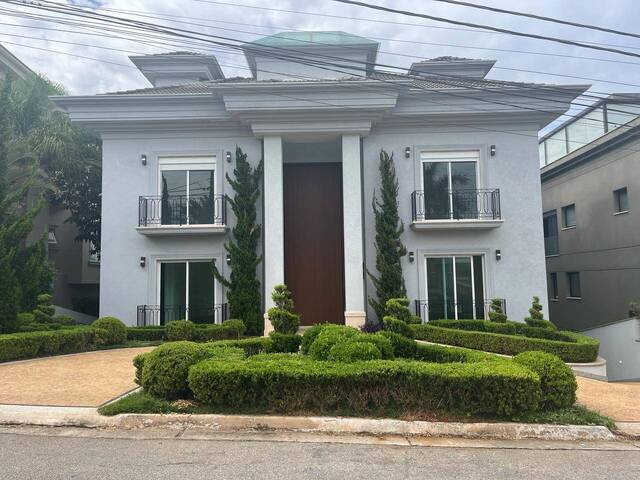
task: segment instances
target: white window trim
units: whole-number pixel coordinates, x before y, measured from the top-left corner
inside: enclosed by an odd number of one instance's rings
[[[453,273],[454,295],[454,303],[455,319],[458,319],[457,291],[456,284],[457,276],[455,266],[455,258],[460,257],[469,258],[471,263],[471,278],[473,314],[473,319],[476,319],[475,284],[475,275],[473,265],[473,257],[477,256],[481,257],[481,266],[483,278],[483,297],[486,301],[487,282],[486,255],[483,253],[458,253],[454,254],[425,254],[423,259],[425,284],[425,300],[428,306],[429,299],[428,290],[428,279],[427,258],[453,258]],[[422,320],[429,321],[429,311],[427,307],[426,318]],[[485,308],[485,315],[487,313]]]
[[[201,263],[210,262],[215,258],[211,258],[178,259],[160,259],[156,260],[156,304],[162,309],[161,298],[161,282],[162,278],[161,273],[161,265],[164,263],[186,263],[185,274],[185,284],[186,288],[185,301],[185,319],[189,321],[189,263]],[[214,306],[218,305],[223,303],[217,301],[218,280],[214,277],[213,293],[214,295]],[[214,310],[214,324],[222,324],[222,319],[218,310]],[[160,315],[158,315],[158,323],[160,320]]]

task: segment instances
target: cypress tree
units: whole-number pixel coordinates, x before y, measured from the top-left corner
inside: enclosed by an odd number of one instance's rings
[[[385,151],[381,149],[379,169],[381,179],[380,200],[374,195],[372,203],[375,219],[376,235],[375,239],[376,255],[376,268],[379,275],[375,276],[371,272],[367,272],[376,290],[376,298],[369,298],[369,302],[376,314],[379,321],[383,319],[386,303],[389,299],[406,297],[406,289],[402,271],[401,258],[406,255],[407,251],[400,238],[404,230],[404,226],[399,216],[398,207],[398,182],[394,165],[393,154],[389,156]]]
[[[260,185],[262,174],[262,160],[254,170],[247,160],[247,156],[240,148],[236,146],[236,166],[234,170],[235,180],[226,175],[227,180],[235,192],[233,199],[226,195],[226,200],[230,205],[236,217],[236,224],[232,231],[232,239],[224,246],[229,255],[231,272],[228,280],[221,274],[214,261],[213,266],[214,275],[227,289],[227,296],[231,318],[241,319],[245,323],[247,335],[262,335],[264,326],[261,303],[261,286],[256,274],[257,267],[262,260],[257,250],[261,234],[261,227],[256,220],[256,205],[260,192]]]

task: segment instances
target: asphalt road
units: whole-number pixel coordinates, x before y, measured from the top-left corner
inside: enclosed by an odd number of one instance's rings
[[[640,479],[640,450],[585,450],[576,443],[576,450],[567,444],[557,449],[517,448],[496,446],[489,448],[407,446],[234,440],[210,440],[127,438],[102,438],[84,434],[79,437],[72,433],[40,434],[1,429],[0,434],[0,476],[1,480],[72,479],[128,480],[175,479],[239,479],[282,480],[297,479],[383,480],[408,479],[434,480],[493,479],[563,479],[635,479]]]

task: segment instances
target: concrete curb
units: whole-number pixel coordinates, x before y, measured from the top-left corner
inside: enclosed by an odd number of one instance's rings
[[[94,408],[9,406],[3,404],[0,408],[0,425],[68,426],[90,428],[107,428],[131,430],[150,428],[163,428],[180,430],[197,429],[214,433],[287,432],[350,435],[370,435],[374,436],[399,435],[410,437],[446,437],[480,439],[511,440],[532,439],[561,441],[589,441],[616,440],[616,436],[604,426],[579,426],[503,423],[469,423],[408,421],[388,419],[376,419],[316,417],[258,416],[245,415],[125,414],[109,417],[100,416]]]

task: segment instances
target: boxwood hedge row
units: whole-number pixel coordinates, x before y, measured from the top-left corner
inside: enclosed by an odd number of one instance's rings
[[[542,351],[556,355],[566,362],[573,362],[577,363],[594,361],[597,357],[599,348],[599,340],[573,332],[549,332],[553,333],[560,333],[567,341],[545,338],[526,337],[522,335],[512,335],[482,331],[473,331],[443,327],[429,324],[411,325],[416,339],[479,350],[509,355],[514,355],[527,351]]]
[[[4,362],[53,355],[83,352],[94,348],[95,336],[95,330],[86,326],[49,331],[19,333],[0,335],[0,362]]]

